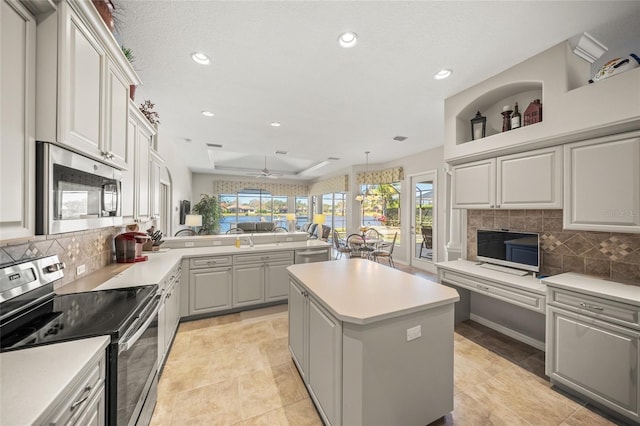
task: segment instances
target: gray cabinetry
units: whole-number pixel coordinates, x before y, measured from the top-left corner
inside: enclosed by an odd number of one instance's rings
[[[338,320],[323,308],[298,284],[293,280],[289,281],[289,345],[294,361],[297,365],[301,375],[314,400],[325,423],[331,425],[342,424],[342,326]]]
[[[233,271],[233,307],[242,306],[260,303],[264,301],[264,264],[255,264],[234,266]]]
[[[332,424],[340,424],[342,416],[342,327],[339,321],[325,310],[310,297],[308,305],[308,373],[307,378],[310,390],[319,404],[321,415]]]
[[[638,322],[640,307],[620,302],[619,298],[615,300],[591,295],[577,291],[553,287],[548,282],[549,288],[547,315],[547,338],[546,373],[554,384],[567,388],[636,422],[640,421],[640,404],[638,388],[640,381],[639,363],[640,357],[640,329]],[[606,283],[610,288],[614,283]],[[628,287],[618,283],[621,288]]]
[[[189,282],[189,315],[193,315],[218,311],[232,308],[232,287],[233,273],[231,265],[231,258],[228,256],[221,257],[212,257],[191,259],[190,263]],[[216,265],[211,267],[204,267],[201,265]],[[226,264],[230,266],[223,266]]]
[[[288,275],[286,267],[293,264],[294,255],[292,251],[266,253],[234,255],[233,307],[237,307],[271,301],[286,300],[288,291]]]
[[[42,423],[48,425],[68,425],[72,424],[85,425],[104,425],[106,420],[105,401],[106,351],[102,350],[83,369],[73,380],[75,383],[73,387],[64,397],[59,405],[55,407]]]

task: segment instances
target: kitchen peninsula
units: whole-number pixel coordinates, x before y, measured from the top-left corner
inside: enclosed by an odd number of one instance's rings
[[[388,425],[392,424],[415,425],[427,424],[453,411],[453,345],[454,303],[460,299],[455,290],[364,259],[354,259],[344,262],[326,262],[289,266],[289,347],[295,363],[324,422],[331,425]]]

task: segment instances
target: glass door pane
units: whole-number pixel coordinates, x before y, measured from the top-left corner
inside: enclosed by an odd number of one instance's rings
[[[435,272],[434,261],[436,260],[435,249],[436,226],[435,215],[436,210],[435,206],[436,196],[435,172],[411,177],[413,193],[411,198],[412,206],[412,220],[410,228],[412,241],[411,254],[411,264],[417,267]]]

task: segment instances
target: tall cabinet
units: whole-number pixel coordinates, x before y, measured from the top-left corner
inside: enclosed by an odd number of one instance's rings
[[[19,3],[0,0],[0,36],[2,57],[0,64],[0,149],[0,240],[29,236],[34,234],[34,199],[30,196],[34,193],[35,129],[35,72],[36,22],[34,16]]]
[[[156,131],[145,118],[134,103],[130,100],[129,107],[129,116],[127,132],[127,156],[133,159],[133,166],[123,172],[122,183],[122,205],[123,219],[125,223],[144,222],[151,219],[150,179],[151,161],[150,146]]]

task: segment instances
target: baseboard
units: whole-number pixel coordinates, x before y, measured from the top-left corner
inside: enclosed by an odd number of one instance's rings
[[[545,351],[545,343],[532,338],[523,334],[491,321],[472,313],[470,315],[470,319],[478,323],[524,343],[533,347],[540,350]]]

